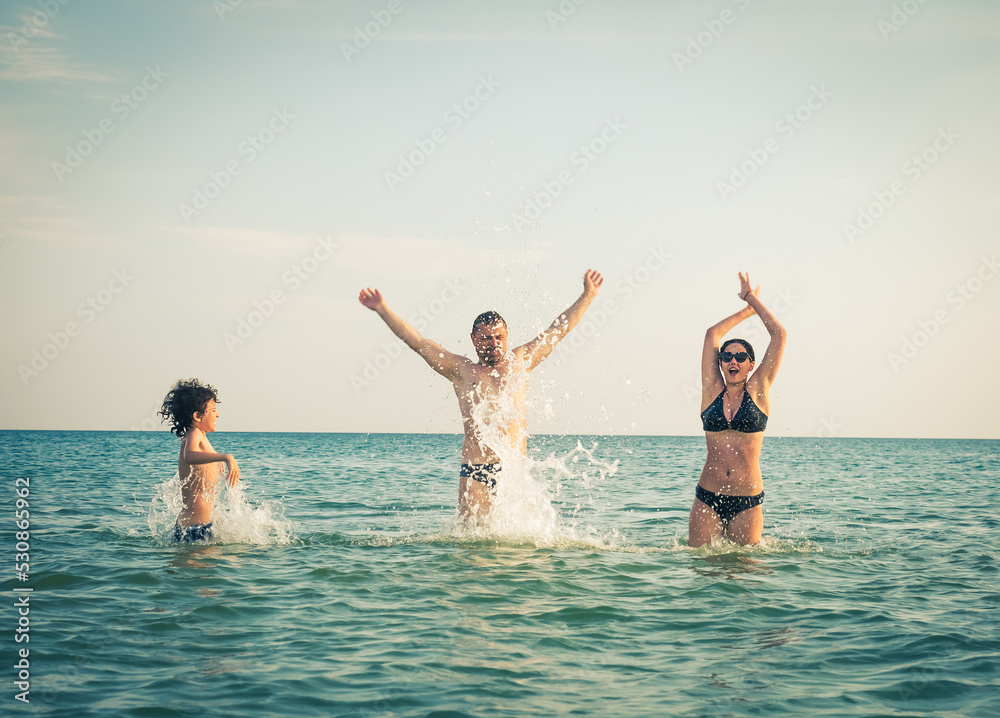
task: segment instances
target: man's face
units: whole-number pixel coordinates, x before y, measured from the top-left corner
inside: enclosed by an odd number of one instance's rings
[[[479,325],[471,337],[478,356],[482,365],[493,366],[499,363],[507,353],[507,343],[508,331],[506,326],[500,323],[489,325]]]

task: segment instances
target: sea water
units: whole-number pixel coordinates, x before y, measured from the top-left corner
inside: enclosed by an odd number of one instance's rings
[[[232,492],[219,481],[215,539],[205,544],[179,545],[168,539],[176,513],[176,440],[165,432],[0,432],[8,522],[3,536],[9,559],[2,578],[3,715],[102,716],[983,716],[1000,716],[1000,441],[766,438],[762,459],[766,495],[764,540],[760,546],[686,547],[687,519],[705,450],[703,438],[535,436],[501,518],[470,530],[456,523],[461,437],[450,435],[216,433],[212,443],[241,462],[241,486]],[[15,574],[15,478],[30,480],[30,569],[22,582]],[[29,647],[30,704],[16,700],[18,648]],[[15,643],[19,610],[11,606],[30,587],[29,643]]]

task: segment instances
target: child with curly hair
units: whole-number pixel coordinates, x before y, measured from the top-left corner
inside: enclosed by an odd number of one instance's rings
[[[203,385],[196,379],[178,381],[165,398],[158,414],[172,423],[171,431],[181,439],[178,467],[183,507],[176,521],[174,535],[176,540],[190,542],[210,539],[212,534],[212,504],[221,461],[226,463],[230,489],[237,484],[240,471],[234,455],[216,453],[208,439],[208,434],[214,431],[219,414],[217,407],[217,391],[209,385]]]

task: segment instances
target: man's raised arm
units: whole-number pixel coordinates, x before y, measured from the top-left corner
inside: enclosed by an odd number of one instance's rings
[[[536,338],[519,348],[517,352],[523,352],[525,357],[529,362],[529,370],[533,369],[542,361],[549,356],[557,343],[578,324],[598,292],[603,280],[602,276],[598,272],[588,269],[583,278],[584,290],[580,297],[546,329],[539,334]]]
[[[453,379],[459,375],[459,367],[464,358],[446,350],[434,341],[424,338],[408,323],[389,309],[378,289],[367,288],[360,291],[359,298],[361,304],[377,313],[397,337],[426,361],[431,368],[446,378]]]

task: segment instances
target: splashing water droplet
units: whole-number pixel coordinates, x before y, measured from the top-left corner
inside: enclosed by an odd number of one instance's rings
[[[241,543],[262,545],[273,544],[289,544],[294,539],[292,522],[284,518],[284,505],[278,500],[267,500],[254,504],[247,499],[246,491],[250,484],[242,479],[236,487],[223,489],[224,479],[217,482],[212,515],[212,543]],[[177,517],[183,508],[179,475],[175,473],[171,479],[160,484],[150,505],[147,520],[152,537],[164,544],[175,544],[173,533]]]

